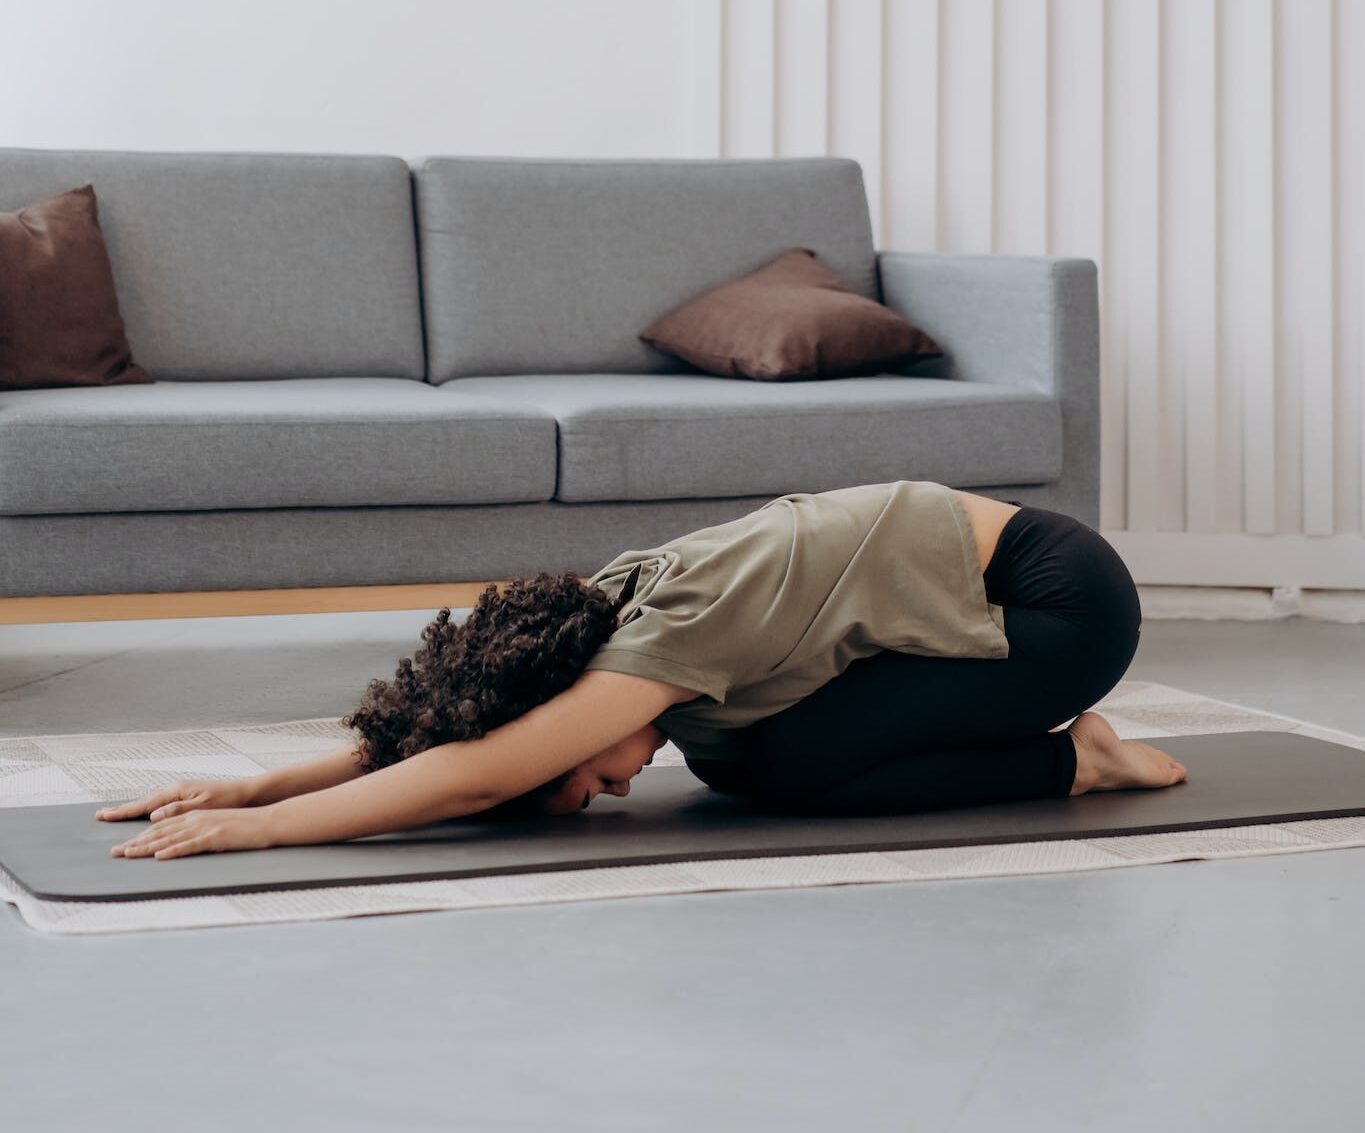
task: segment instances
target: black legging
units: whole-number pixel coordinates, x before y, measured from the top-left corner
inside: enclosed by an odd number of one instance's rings
[[[737,762],[686,760],[693,773],[717,790],[746,796],[762,808],[798,813],[887,814],[1069,794],[1077,770],[1074,744],[1066,730],[1049,731],[1095,704],[1118,682],[1135,656],[1142,620],[1133,578],[1112,546],[1092,528],[1067,515],[1023,504],[1005,525],[984,576],[987,599],[1002,606],[1010,655],[1002,659],[943,658],[887,650],[853,661],[844,671],[794,705],[743,729],[746,757]]]

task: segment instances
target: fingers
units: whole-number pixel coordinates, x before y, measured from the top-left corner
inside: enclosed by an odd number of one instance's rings
[[[165,831],[158,827],[155,832],[149,832],[111,848],[111,855],[128,857],[143,856],[154,851],[154,847],[158,847],[170,836],[170,832]]]
[[[136,857],[152,856],[159,860],[201,852],[209,848],[206,835],[193,835],[183,832],[174,837],[138,848],[124,849],[116,846],[111,852],[111,856]]]
[[[192,799],[182,798],[174,800],[163,805],[152,811],[149,817],[153,821],[157,821],[167,817],[182,813],[184,811],[198,807],[202,801],[200,796]]]
[[[194,832],[182,826],[164,832],[159,829],[155,837],[144,836],[111,848],[111,856],[135,857],[154,856],[159,859],[198,851],[207,838],[204,834]]]
[[[111,847],[111,856],[134,857],[154,856],[158,860],[193,854],[215,849],[214,831],[204,829],[200,822],[203,811],[191,811],[184,815],[166,819],[124,843]]]
[[[162,848],[155,853],[155,858],[159,860],[191,855],[209,849],[204,837],[184,839],[180,842]]]
[[[114,821],[146,815],[152,809],[168,803],[179,797],[179,785],[160,789],[138,800],[123,804],[103,808],[96,812],[97,818],[108,821]]]
[[[187,832],[184,817],[165,820],[122,843],[111,848],[111,855],[128,857],[149,855]]]
[[[197,784],[186,781],[182,781],[160,789],[133,802],[102,808],[96,812],[96,817],[107,822],[148,815],[153,821],[204,805],[205,796]]]
[[[183,834],[169,841],[153,851],[155,859],[161,860],[198,853],[211,848],[207,835],[197,835]]]

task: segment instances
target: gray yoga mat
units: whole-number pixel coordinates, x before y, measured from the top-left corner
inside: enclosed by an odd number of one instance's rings
[[[1365,751],[1297,734],[1269,731],[1162,737],[1151,742],[1188,766],[1190,780],[1167,789],[1122,791],[901,815],[866,817],[793,816],[756,813],[741,800],[713,792],[682,767],[653,767],[637,777],[627,798],[602,794],[587,811],[507,823],[482,821],[475,815],[345,842],[196,855],[169,859],[112,857],[109,850],[152,824],[146,819],[110,823],[94,818],[99,802],[0,809],[0,863],[27,891],[44,900],[106,901],[476,876],[694,860],[889,850],[1082,838],[1365,814]]]

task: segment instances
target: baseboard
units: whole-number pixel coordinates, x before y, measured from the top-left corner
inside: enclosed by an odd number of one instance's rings
[[[1139,585],[1138,592],[1144,619],[1235,620],[1278,620],[1295,616],[1318,620],[1352,624],[1365,623],[1365,590],[1307,589],[1289,586],[1280,586],[1271,588]]]
[[[1285,588],[1365,592],[1365,538],[1358,533],[1321,536],[1227,533],[1140,531],[1101,529],[1100,534],[1117,550],[1138,586],[1280,589]]]
[[[1104,530],[1100,533],[1117,550],[1137,584],[1144,617],[1159,619],[1229,620],[1277,620],[1292,616],[1351,624],[1365,623],[1365,538],[1357,534],[1322,536]]]

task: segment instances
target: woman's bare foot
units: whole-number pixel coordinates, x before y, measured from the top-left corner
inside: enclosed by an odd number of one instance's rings
[[[1103,717],[1091,710],[1080,714],[1067,730],[1072,737],[1076,748],[1077,772],[1070,794],[1074,796],[1092,791],[1132,788],[1161,788],[1183,781],[1188,777],[1186,768],[1166,753],[1139,740],[1122,740]]]

